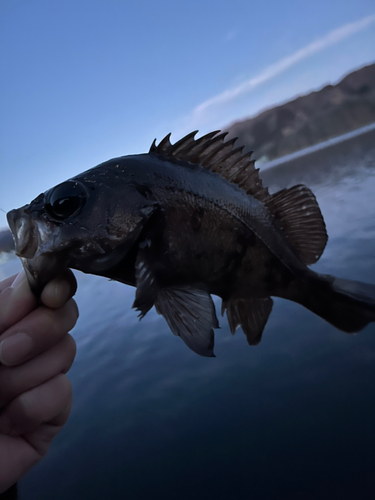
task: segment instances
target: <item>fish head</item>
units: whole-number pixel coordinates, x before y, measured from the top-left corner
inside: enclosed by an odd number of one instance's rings
[[[64,273],[67,268],[71,268],[100,275],[123,260],[130,249],[135,243],[147,221],[156,208],[155,203],[143,197],[131,183],[123,182],[113,182],[113,179],[101,179],[95,174],[83,174],[64,182],[41,194],[29,204],[9,212],[7,218],[14,239],[16,253],[22,261],[32,291],[38,296],[49,281]]]

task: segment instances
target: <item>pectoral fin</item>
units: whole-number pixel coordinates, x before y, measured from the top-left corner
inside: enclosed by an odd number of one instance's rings
[[[215,357],[213,350],[214,346],[214,334],[213,329],[219,327],[215,311],[215,307],[211,297],[206,291],[188,286],[165,287],[159,291],[155,306],[157,312],[164,316],[170,328],[174,334],[181,337],[188,347],[201,356],[211,357]]]
[[[141,312],[139,316],[141,320],[153,306],[157,298],[159,288],[157,282],[153,269],[147,254],[147,248],[140,248],[135,264],[136,292],[135,300],[132,307]]]
[[[255,345],[259,343],[261,339],[262,333],[266,324],[273,305],[273,300],[270,298],[261,298],[259,299],[233,299],[222,303],[222,315],[226,309],[227,313],[228,323],[232,334],[234,334],[237,328],[241,326],[247,338],[249,345]]]

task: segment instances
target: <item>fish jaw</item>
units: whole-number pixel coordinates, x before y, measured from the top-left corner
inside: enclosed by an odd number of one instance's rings
[[[21,208],[8,212],[7,217],[8,223],[14,240],[16,255],[21,258],[32,258],[35,254],[37,250],[37,239],[35,235],[36,228],[33,219],[25,212],[25,207],[21,207]]]
[[[24,268],[31,290],[39,298],[45,285],[51,280],[63,274],[68,267],[66,258],[63,258],[62,254],[54,251],[58,246],[58,227],[49,225],[44,221],[36,219],[30,216],[27,209],[28,205],[11,211],[7,215],[8,222],[14,241],[16,254],[20,259]]]
[[[100,224],[93,228],[83,226],[82,221],[55,221],[50,219],[43,209],[43,198],[39,197],[29,205],[10,211],[7,216],[8,221],[14,241],[16,254],[20,259],[24,268],[31,290],[39,298],[43,289],[48,282],[65,274],[66,270],[70,268],[87,273],[107,276],[107,270],[119,264],[126,256],[132,247],[137,244],[137,240],[145,223],[156,208],[152,206],[141,207],[128,217],[128,227],[119,227],[117,233],[113,234]]]

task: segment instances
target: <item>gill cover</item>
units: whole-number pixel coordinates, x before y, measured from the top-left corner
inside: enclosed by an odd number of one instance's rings
[[[156,209],[156,203],[146,199],[132,186],[125,183],[115,186],[110,186],[104,182],[93,182],[92,176],[86,175],[77,177],[64,182],[40,195],[29,204],[8,213],[8,221],[15,243],[16,253],[21,259],[33,292],[39,296],[47,282],[62,275],[67,268],[77,269],[86,273],[101,274],[121,261],[136,241],[148,219]]]

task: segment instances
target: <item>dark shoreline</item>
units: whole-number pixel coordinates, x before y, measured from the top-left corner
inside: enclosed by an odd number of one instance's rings
[[[353,174],[353,164],[359,163],[357,158],[360,158],[360,163],[367,168],[374,168],[375,138],[375,128],[372,129],[363,131],[363,133],[338,142],[328,143],[326,146],[313,151],[309,151],[296,157],[291,158],[289,157],[279,158],[280,164],[262,170],[262,166],[260,166],[260,176],[265,186],[268,186],[271,192],[300,183],[312,186],[317,184],[326,183],[336,183],[341,179]]]

